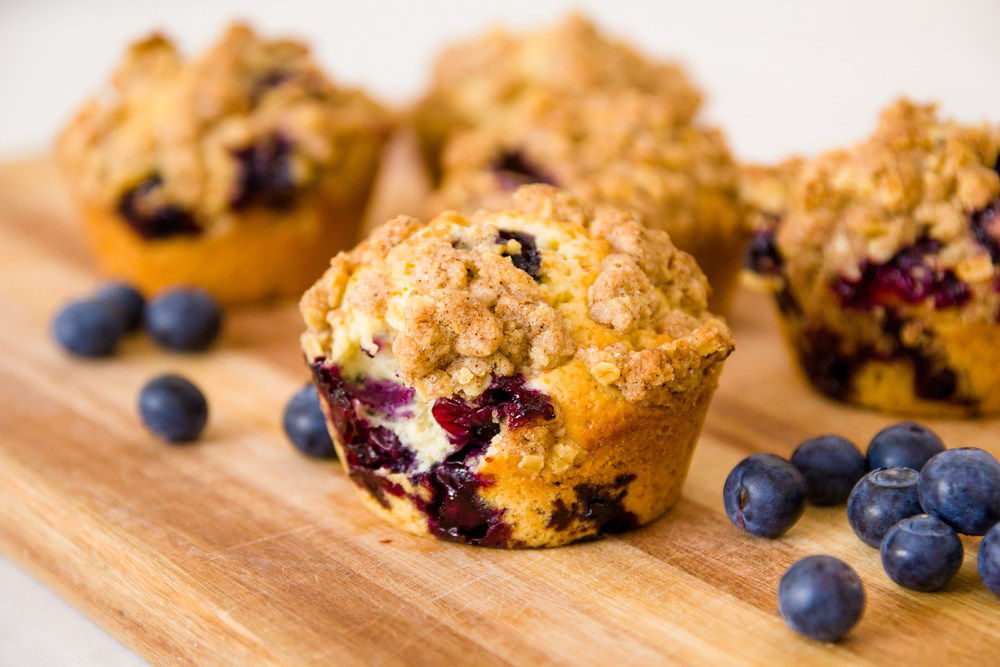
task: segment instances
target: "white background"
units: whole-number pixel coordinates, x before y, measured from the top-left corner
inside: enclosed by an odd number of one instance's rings
[[[794,152],[811,153],[862,137],[871,131],[878,109],[902,92],[918,99],[940,100],[946,113],[967,120],[1000,120],[1000,0],[888,0],[628,2],[583,2],[508,0],[502,2],[405,0],[329,2],[170,0],[90,0],[77,2],[45,0],[0,0],[0,156],[44,152],[56,130],[85,96],[103,84],[127,42],[156,27],[175,35],[188,50],[204,47],[232,17],[246,17],[266,33],[305,37],[337,80],[366,86],[387,102],[404,103],[419,94],[436,50],[446,41],[468,36],[496,19],[521,27],[555,19],[572,6],[583,9],[612,32],[631,38],[652,55],[682,59],[707,95],[707,118],[725,127],[736,155],[747,160],[775,160]],[[131,664],[134,656],[0,557],[0,664]]]

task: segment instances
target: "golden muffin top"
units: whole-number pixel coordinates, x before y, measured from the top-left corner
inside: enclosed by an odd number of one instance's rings
[[[468,215],[447,211],[427,223],[411,217],[399,217],[383,225],[352,251],[336,255],[324,276],[304,295],[300,306],[308,328],[301,342],[310,362],[322,357],[347,366],[358,354],[372,355],[390,345],[400,379],[426,399],[457,394],[477,396],[495,376],[523,375],[527,380],[568,363],[583,363],[599,384],[620,390],[627,400],[655,404],[667,402],[671,392],[693,388],[707,370],[726,358],[732,349],[732,335],[724,323],[706,311],[706,279],[690,256],[674,247],[665,231],[646,229],[633,214],[606,207],[593,209],[564,192],[542,184],[519,188],[512,209]]]

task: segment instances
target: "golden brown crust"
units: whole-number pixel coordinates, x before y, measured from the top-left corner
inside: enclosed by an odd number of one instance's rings
[[[89,100],[64,129],[56,143],[56,154],[83,215],[90,220],[100,264],[109,272],[150,289],[180,281],[209,288],[224,301],[244,301],[276,294],[296,294],[321,266],[316,259],[352,244],[392,121],[388,113],[360,92],[338,88],[321,72],[303,44],[287,40],[262,40],[247,25],[233,24],[213,47],[197,58],[185,62],[169,39],[155,34],[133,45],[115,73],[110,90]],[[259,248],[268,256],[255,264],[246,262],[246,251]]]
[[[474,496],[499,516],[510,533],[493,546],[553,546],[642,524],[661,514],[676,499],[725,357],[732,351],[732,336],[723,322],[705,310],[706,281],[690,256],[674,248],[664,232],[643,228],[632,215],[610,208],[591,209],[568,194],[542,184],[522,187],[515,195],[515,208],[471,216],[445,212],[427,224],[401,216],[374,231],[371,237],[350,252],[335,256],[330,269],[303,297],[301,307],[308,329],[301,342],[309,362],[361,384],[370,378],[384,378],[416,389],[414,400],[403,407],[409,416],[398,420],[362,412],[398,437],[417,462],[405,470],[375,466],[373,471],[356,449],[371,446],[347,441],[345,433],[330,426],[346,470],[361,481],[362,495],[376,512],[412,531],[442,535],[431,519],[437,510],[428,478],[442,465],[464,465],[481,485]],[[498,377],[524,387],[530,400],[551,406],[551,414],[514,423],[505,417],[480,453],[459,453],[445,438],[440,419],[433,409],[443,400],[473,406]],[[328,391],[326,409],[332,424],[343,418],[346,402]],[[532,245],[539,251],[537,281],[530,273],[531,261],[519,258],[520,268],[512,260]],[[599,517],[588,507],[595,502],[610,509]],[[341,416],[335,418],[331,406],[339,399]]]
[[[994,365],[975,362],[962,351],[977,339],[993,340],[999,329],[1000,231],[993,221],[1000,206],[1000,174],[997,169],[1000,128],[988,125],[967,126],[937,118],[935,105],[919,105],[904,99],[884,110],[874,135],[849,149],[832,151],[812,160],[792,160],[773,170],[754,168],[743,171],[744,198],[756,207],[755,223],[764,242],[769,236],[781,268],[765,276],[767,285],[778,293],[788,339],[810,377],[837,397],[878,408],[927,414],[974,414],[996,411],[1000,405],[1000,386]],[[819,376],[833,373],[841,378],[830,382]]]
[[[441,54],[436,63],[430,90],[414,111],[414,120],[432,168],[438,173],[438,155],[452,132],[477,125],[504,110],[524,104],[531,105],[560,98],[580,99],[598,90],[631,90],[658,94],[663,106],[680,122],[693,117],[702,97],[678,64],[650,60],[622,41],[602,35],[591,22],[575,13],[555,26],[525,34],[515,34],[498,27],[470,41],[454,45]]]
[[[607,207],[593,210],[567,194],[545,185],[523,186],[515,196],[515,209],[498,213],[482,212],[471,218],[449,211],[425,225],[403,216],[378,229],[353,251],[336,256],[327,272],[302,298],[302,310],[309,328],[305,350],[334,360],[351,344],[369,345],[377,332],[390,335],[401,379],[429,398],[462,392],[473,396],[482,391],[491,376],[521,374],[529,379],[569,361],[579,349],[584,353],[616,344],[626,351],[616,383],[625,386],[633,372],[648,377],[646,365],[629,356],[632,352],[673,349],[686,359],[690,349],[708,366],[726,357],[731,349],[731,336],[723,323],[706,312],[706,281],[690,256],[676,249],[663,231],[645,229],[633,216]],[[516,267],[509,257],[518,244],[498,239],[501,229],[537,234],[541,253],[541,281]],[[660,387],[682,379],[671,376],[660,381],[631,381],[633,400],[652,400]],[[677,367],[697,376],[703,366],[686,361]]]

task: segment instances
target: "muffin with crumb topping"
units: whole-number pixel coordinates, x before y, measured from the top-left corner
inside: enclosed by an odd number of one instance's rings
[[[965,416],[1000,412],[1000,164],[1000,128],[992,124],[965,125],[938,117],[935,106],[900,100],[884,111],[874,135],[859,144],[809,160],[793,160],[776,169],[746,169],[743,185],[746,198],[755,208],[755,232],[748,252],[748,267],[775,295],[785,334],[805,375],[821,392],[838,399],[878,409],[916,414]]]
[[[511,209],[466,215],[448,211],[427,223],[400,216],[379,228],[355,249],[335,256],[327,273],[305,294],[300,305],[307,326],[302,341],[340,458],[365,503],[381,516],[410,531],[468,544],[510,548],[554,546],[635,528],[657,517],[676,501],[719,375],[733,344],[727,325],[706,310],[706,280],[691,257],[673,246],[665,232],[644,228],[632,214],[609,208],[592,209],[566,193],[542,184],[521,187]]]
[[[361,92],[336,87],[317,66],[304,45],[290,40],[265,41],[244,25],[235,24],[209,50],[194,60],[184,61],[171,41],[157,34],[133,44],[114,75],[111,89],[87,102],[58,137],[55,152],[92,237],[99,263],[106,273],[129,280],[150,293],[175,283],[204,287],[224,302],[238,302],[299,293],[321,273],[331,253],[353,244],[382,149],[393,123],[389,113]]]
[[[663,108],[679,122],[691,119],[701,102],[701,96],[680,66],[674,63],[653,61],[624,42],[604,35],[586,18],[574,13],[556,25],[524,34],[514,33],[502,28],[495,28],[473,39],[453,45],[442,53],[435,65],[430,89],[414,110],[413,121],[420,137],[424,155],[435,179],[441,176],[441,154],[449,138],[456,132],[477,126],[511,108],[548,99],[578,100],[598,90],[629,90],[656,94]]]
[[[711,289],[709,307],[723,313],[736,286],[748,233],[738,192],[738,172],[721,132],[678,117],[659,94],[631,91],[595,92],[571,103],[563,99],[524,104],[453,137],[446,146],[442,184],[429,200],[432,213],[451,208],[465,211],[506,206],[518,184],[540,182],[555,185],[584,199],[634,210],[648,227],[666,230],[677,247],[693,255],[707,276]]]

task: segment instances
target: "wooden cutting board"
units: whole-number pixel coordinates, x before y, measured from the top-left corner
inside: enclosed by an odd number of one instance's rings
[[[808,508],[802,520],[781,540],[748,538],[731,526],[722,509],[721,490],[726,474],[743,456],[763,450],[788,455],[799,440],[828,431],[840,432],[862,445],[892,418],[844,407],[816,396],[792,372],[767,303],[754,293],[742,295],[732,319],[738,349],[727,364],[680,503],[662,519],[632,534],[555,550],[507,552],[449,544],[401,533],[363,510],[338,465],[301,458],[283,437],[279,421],[284,402],[307,377],[296,343],[301,326],[294,304],[231,313],[218,349],[203,355],[168,354],[136,336],[112,360],[84,361],[68,358],[49,340],[48,321],[62,302],[86,294],[97,281],[67,202],[47,161],[31,161],[0,167],[0,549],[154,663],[245,664],[651,663],[678,662],[956,664],[1000,661],[1000,601],[981,586],[975,571],[977,539],[966,539],[966,564],[942,594],[918,594],[898,588],[883,574],[877,553],[852,536],[843,508]],[[798,558],[814,553],[836,554],[857,568],[868,592],[867,614],[847,639],[834,647],[799,639],[776,614],[776,588],[782,572]],[[138,389],[150,375],[175,370],[192,377],[207,393],[212,415],[203,440],[189,447],[169,447],[151,438],[138,423],[135,406]],[[1000,455],[997,420],[931,422],[951,445],[977,445]]]

